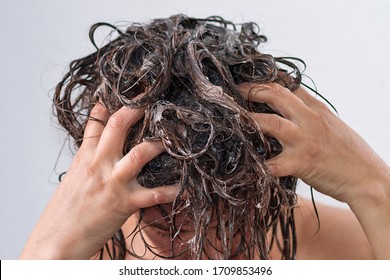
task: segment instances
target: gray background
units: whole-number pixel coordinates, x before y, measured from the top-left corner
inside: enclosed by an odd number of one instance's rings
[[[182,12],[197,17],[220,15],[235,22],[256,21],[270,41],[261,50],[277,55],[292,55],[304,59],[308,66],[306,73],[314,79],[318,88],[337,108],[341,118],[362,135],[366,141],[390,164],[390,134],[388,129],[390,122],[390,81],[389,77],[390,55],[390,1],[312,1],[308,0],[290,1],[253,0],[225,1],[200,0],[188,1],[153,1],[147,0],[129,1],[83,1],[77,0],[57,1],[49,0],[32,1],[0,0],[0,7],[0,97],[0,159],[1,163],[0,174],[0,259],[16,259],[56,185],[58,172],[66,170],[71,158],[69,150],[65,148],[55,168],[65,136],[52,117],[50,95],[71,60],[90,53],[93,49],[88,40],[88,29],[94,23],[100,21],[119,23],[126,21],[145,21],[158,17],[165,17]],[[316,193],[316,199],[341,207],[346,206]],[[308,187],[300,183],[299,190],[304,195],[308,194]]]

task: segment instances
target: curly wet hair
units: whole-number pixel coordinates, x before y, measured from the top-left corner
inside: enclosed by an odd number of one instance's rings
[[[280,153],[283,148],[275,138],[262,134],[261,129],[250,116],[249,112],[276,113],[265,104],[251,102],[242,98],[238,86],[242,82],[261,83],[275,82],[293,91],[301,85],[301,70],[291,59],[277,58],[260,52],[257,47],[267,41],[255,23],[234,24],[216,16],[203,19],[193,18],[182,15],[176,15],[169,18],[157,19],[147,24],[130,24],[125,31],[107,23],[97,23],[90,28],[90,39],[98,51],[70,63],[70,68],[56,88],[54,98],[54,109],[59,122],[74,140],[77,149],[82,143],[85,126],[92,108],[99,101],[107,107],[111,115],[123,106],[134,108],[145,107],[145,116],[129,131],[123,154],[142,141],[162,141],[166,151],[145,166],[138,176],[139,183],[148,189],[164,185],[179,184],[180,190],[170,212],[158,206],[169,226],[172,244],[176,240],[181,242],[181,246],[171,246],[169,252],[162,254],[146,243],[145,247],[159,257],[168,258],[212,259],[212,250],[217,250],[220,258],[269,259],[272,246],[278,246],[283,259],[293,259],[296,252],[296,239],[293,210],[296,203],[296,177],[274,178],[265,164],[266,160]],[[126,246],[126,238],[120,230],[112,239],[115,246],[106,246],[101,250],[107,250],[112,259],[123,259],[128,254],[136,254]],[[193,236],[188,240],[180,240],[180,228],[174,220],[179,213],[194,224]],[[102,26],[109,26],[117,36],[102,47],[97,47],[94,38],[95,31]],[[210,220],[217,220],[216,235],[221,246],[216,246],[208,235]],[[144,234],[140,221],[131,235]],[[140,220],[148,209],[141,209]]]

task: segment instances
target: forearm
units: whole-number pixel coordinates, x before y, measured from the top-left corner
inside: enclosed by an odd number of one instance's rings
[[[88,229],[92,227],[90,221],[95,219],[88,214],[82,215],[76,206],[72,207],[66,207],[62,208],[57,206],[66,201],[66,195],[61,190],[61,186],[59,186],[51,199],[44,212],[37,223],[30,236],[20,256],[20,259],[88,259],[100,249],[109,238],[99,240],[101,244],[96,244],[97,237],[102,230],[95,230],[88,233]]]
[[[360,186],[360,190],[353,199],[351,199],[348,203],[351,209],[358,219],[368,239],[374,253],[376,259],[390,259],[390,177],[386,175],[368,184]]]

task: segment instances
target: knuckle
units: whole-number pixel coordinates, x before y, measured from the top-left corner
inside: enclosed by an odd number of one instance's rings
[[[278,136],[279,138],[283,138],[284,140],[288,140],[291,138],[295,138],[296,131],[294,131],[294,126],[291,124],[284,118],[277,115],[270,115],[269,118],[269,124],[272,126],[271,131],[273,131],[275,135],[272,136]]]
[[[157,190],[153,190],[151,194],[154,204],[161,204],[165,203],[165,197],[163,193]]]
[[[256,100],[257,100],[258,97],[261,97],[263,91],[267,89],[267,87],[263,85],[253,84],[249,84],[243,88],[245,88],[245,94],[249,100],[249,101]]]
[[[90,116],[96,118],[105,114],[106,112],[106,108],[103,106],[101,106],[95,105],[92,109],[90,113]]]
[[[88,151],[82,144],[79,149],[75,155],[74,156],[72,162],[72,166],[77,166],[77,168],[81,169],[83,168],[90,163],[93,156],[90,151]]]
[[[280,156],[276,156],[278,157],[272,158],[272,163],[267,165],[271,173],[274,177],[284,177],[290,175],[294,172],[293,170],[289,170],[283,160],[280,159]]]
[[[274,125],[277,130],[277,131],[282,132],[283,128],[283,119],[280,117],[275,116],[274,119]]]
[[[272,98],[275,99],[279,99],[284,98],[284,93],[280,90],[276,89],[272,91]]]
[[[322,102],[319,102],[318,104],[319,110],[325,113],[332,113],[328,106]]]
[[[274,95],[280,97],[281,97],[285,96],[286,92],[287,89],[280,85],[281,84],[276,83],[272,83],[271,85],[270,83],[270,87],[272,90]]]
[[[322,113],[315,113],[314,117],[317,128],[320,131],[322,131],[322,134],[326,134],[328,130],[329,132],[330,126],[329,121],[327,115]]]
[[[77,153],[74,155],[73,159],[73,163],[76,164],[81,164],[83,162],[84,156],[82,155],[84,150],[83,145],[79,148],[79,149]]]
[[[123,126],[123,122],[121,116],[119,114],[115,114],[111,116],[107,124],[108,127],[112,129],[119,129]]]
[[[274,114],[267,114],[262,117],[263,119],[263,125],[267,126],[268,128],[269,133],[275,136],[274,134],[280,135],[283,129],[283,123],[282,118]]]
[[[140,147],[141,146],[136,146],[132,148],[129,153],[129,159],[133,164],[137,164],[138,163],[143,162],[144,158],[144,154]]]

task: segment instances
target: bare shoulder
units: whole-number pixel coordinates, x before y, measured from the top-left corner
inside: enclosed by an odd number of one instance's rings
[[[313,205],[311,201],[300,197],[295,212],[296,227],[298,248],[297,249],[297,259],[371,259],[373,255],[366,236],[359,222],[351,210],[333,207],[320,203],[315,203],[318,211],[319,223]]]

